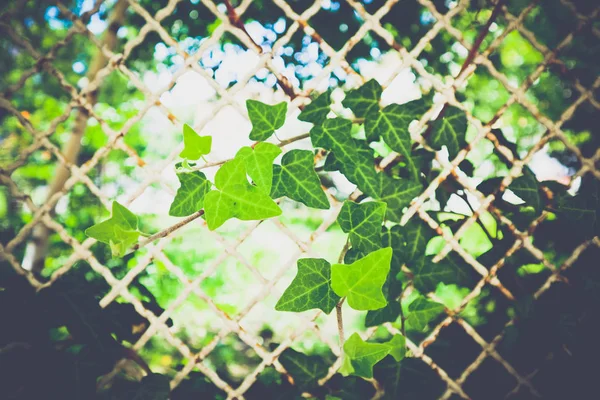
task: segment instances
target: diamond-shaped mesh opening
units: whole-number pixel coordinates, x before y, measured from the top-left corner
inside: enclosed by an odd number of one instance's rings
[[[508,373],[498,362],[488,357],[483,362],[472,375],[470,375],[464,385],[465,391],[475,398],[503,399],[515,386],[517,382],[515,378]],[[524,390],[527,391],[526,387]]]
[[[436,360],[440,367],[446,371],[452,377],[458,377],[462,372],[477,356],[481,352],[481,348],[477,344],[457,323],[453,323],[442,330],[436,341],[426,348],[425,353],[429,355],[433,360]],[[443,356],[444,352],[448,352],[453,348],[461,348],[460,352],[456,353],[452,359]]]

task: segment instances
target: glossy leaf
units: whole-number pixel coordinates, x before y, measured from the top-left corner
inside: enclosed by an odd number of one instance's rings
[[[275,105],[270,105],[254,100],[247,100],[246,104],[248,112],[248,115],[252,124],[252,130],[249,136],[250,140],[263,141],[267,139],[278,129],[282,127],[286,119],[287,107],[287,102],[282,102]]]
[[[270,143],[260,142],[253,148],[246,146],[241,148],[237,153],[235,158],[239,158],[244,159],[247,173],[258,188],[266,194],[270,194],[273,180],[273,162],[278,155],[281,154],[281,149],[277,146]]]
[[[401,335],[394,335],[390,341],[382,343],[370,343],[363,341],[361,337],[355,332],[344,344],[344,360],[339,372],[345,375],[356,375],[365,378],[373,378],[373,366],[390,354],[398,363],[403,359],[406,353],[406,349],[405,338]]]
[[[340,297],[334,293],[331,287],[331,266],[325,259],[307,258],[298,260],[298,271],[296,276],[279,300],[274,309],[280,311],[288,311],[299,312],[317,308],[329,314],[339,301]]]
[[[428,144],[434,149],[439,150],[445,145],[447,147],[450,159],[454,159],[458,153],[466,144],[465,138],[467,127],[467,119],[465,113],[460,109],[453,107],[447,107],[444,115],[433,123],[430,136],[427,140]]]
[[[370,112],[374,111],[378,108],[382,92],[382,87],[375,79],[371,79],[359,88],[349,91],[342,103],[346,107],[350,108],[358,118],[363,118]]]
[[[345,201],[337,219],[340,226],[344,232],[349,234],[349,238],[353,248],[367,253],[382,248],[381,231],[386,209],[386,204],[381,202],[365,202],[360,204],[350,201]]]
[[[423,297],[418,297],[409,305],[408,310],[409,312],[407,316],[406,323],[410,328],[418,331],[422,331],[427,327],[428,323],[434,319],[444,311],[444,306],[441,304],[427,299]]]
[[[212,184],[206,177],[205,174],[199,171],[177,173],[177,175],[180,182],[180,186],[172,203],[169,210],[169,215],[174,216],[181,217],[190,215],[203,208],[205,195],[211,190]]]
[[[309,356],[289,348],[288,347],[279,357],[279,361],[293,379],[295,385],[302,389],[309,389],[318,386],[318,381],[327,375],[329,367],[326,363],[324,363],[322,358],[317,356]]]
[[[314,169],[314,156],[312,152],[307,150],[291,150],[284,155],[281,162],[281,166],[275,166],[275,171],[273,181],[273,188],[271,194],[273,198],[285,196],[302,203],[309,207],[320,209],[329,209],[330,205],[328,199],[321,186],[320,179]]]
[[[137,242],[140,234],[138,230],[138,217],[115,200],[112,205],[112,215],[109,219],[86,229],[86,235],[111,246],[112,253],[114,257],[121,257],[126,253],[127,249]]]
[[[205,196],[204,205],[206,219],[209,229],[213,230],[219,227],[230,218],[236,218],[242,220],[256,220],[270,218],[281,214],[281,210],[273,200],[256,186],[250,185],[246,176],[247,172],[244,159],[237,158],[227,162],[220,168],[215,177],[215,185],[218,190],[212,190]]]
[[[199,136],[192,127],[187,124],[183,125],[183,134],[184,148],[180,155],[180,157],[190,160],[197,160],[203,156],[209,154],[211,150],[212,140],[211,136]]]
[[[320,124],[324,121],[331,110],[330,108],[331,104],[331,91],[328,90],[317,97],[305,107],[302,111],[298,116],[298,119],[301,121],[310,122],[316,124]]]
[[[331,274],[333,291],[339,296],[347,296],[348,303],[354,310],[375,310],[386,306],[387,301],[382,291],[382,288],[386,280],[390,267],[392,252],[392,248],[384,248],[373,252],[349,265],[339,264],[333,264]]]

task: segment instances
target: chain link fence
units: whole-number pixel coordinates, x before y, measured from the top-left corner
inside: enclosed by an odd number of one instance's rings
[[[454,160],[448,160],[438,152],[435,157],[442,171],[411,204],[403,216],[401,224],[420,217],[446,241],[435,262],[454,252],[480,275],[480,280],[454,309],[446,309],[446,317],[419,343],[407,341],[410,352],[433,370],[447,387],[441,398],[472,398],[463,384],[488,360],[493,360],[514,378],[516,385],[511,393],[523,393],[539,397],[541,392],[531,381],[535,373],[522,373],[500,354],[497,348],[512,320],[489,341],[459,314],[490,285],[511,303],[516,298],[497,276],[509,256],[524,249],[551,271],[548,278],[534,294],[536,299],[549,289],[588,247],[600,245],[597,237],[580,244],[566,260],[558,265],[550,261],[531,239],[536,227],[549,216],[545,211],[526,229],[520,229],[494,204],[495,194],[486,195],[477,190],[472,180],[457,167],[481,141],[487,141],[513,165],[500,183],[501,191],[521,174],[525,165],[550,141],[560,141],[579,161],[580,167],[570,181],[588,174],[600,179],[600,151],[586,158],[579,147],[569,140],[562,127],[584,103],[600,109],[594,93],[600,86],[600,77],[587,87],[576,77],[568,77],[578,93],[575,100],[556,118],[548,118],[526,95],[527,90],[553,65],[564,66],[559,53],[568,47],[583,29],[591,29],[598,41],[600,32],[595,25],[600,7],[584,14],[566,0],[561,0],[578,22],[552,50],[539,41],[523,22],[544,5],[529,1],[516,16],[500,1],[492,13],[506,25],[484,48],[472,54],[472,60],[454,76],[441,76],[418,59],[437,36],[448,35],[467,50],[476,44],[452,23],[469,5],[464,1],[453,2],[444,15],[431,0],[417,0],[421,7],[429,12],[433,20],[428,31],[409,49],[400,44],[382,20],[394,7],[403,7],[403,1],[389,0],[370,14],[361,1],[343,0],[364,23],[337,51],[311,25],[311,18],[323,11],[324,1],[307,2],[302,13],[284,0],[273,0],[269,7],[274,7],[291,22],[267,52],[246,32],[244,15],[253,0],[244,0],[236,7],[207,0],[200,1],[219,23],[193,54],[186,52],[164,24],[181,0],[170,0],[163,9],[149,9],[134,0],[120,0],[110,7],[141,17],[143,22],[138,35],[129,39],[118,51],[110,40],[91,32],[89,21],[105,3],[98,0],[89,11],[77,15],[60,1],[55,5],[73,23],[63,39],[54,43],[51,51],[43,54],[10,22],[11,14],[26,2],[19,2],[6,6],[1,17],[0,28],[7,39],[31,57],[33,63],[0,97],[0,107],[18,120],[34,140],[0,171],[0,182],[31,212],[31,218],[11,240],[0,245],[1,257],[40,291],[48,287],[80,261],[85,260],[95,273],[101,275],[112,288],[99,303],[104,308],[121,298],[132,305],[150,324],[132,349],[139,352],[155,336],[161,337],[187,360],[187,365],[172,378],[171,387],[175,388],[193,371],[200,371],[231,399],[242,399],[264,369],[272,366],[283,375],[287,373],[277,358],[308,331],[316,335],[338,358],[321,384],[325,384],[341,365],[341,357],[336,338],[322,332],[318,312],[298,315],[300,326],[274,349],[266,348],[257,333],[244,327],[243,319],[268,296],[279,296],[277,284],[303,254],[316,254],[312,246],[335,222],[341,204],[331,195],[332,208],[325,212],[321,223],[307,239],[301,238],[280,219],[271,221],[278,231],[296,243],[296,248],[269,278],[238,249],[263,222],[247,223],[244,232],[232,239],[213,231],[209,234],[224,250],[196,276],[188,276],[164,251],[180,234],[179,228],[192,223],[206,226],[198,214],[187,217],[178,224],[139,244],[147,250],[120,280],[90,251],[95,239],[76,240],[52,215],[57,203],[77,185],[82,184],[110,210],[111,198],[87,175],[113,151],[124,151],[144,174],[136,190],[130,192],[124,204],[129,205],[153,184],[173,196],[174,189],[165,182],[161,172],[174,164],[183,146],[175,147],[162,162],[145,162],[124,140],[130,129],[150,112],[160,112],[180,129],[183,122],[160,100],[186,72],[193,71],[208,81],[215,93],[211,114],[193,124],[200,135],[215,114],[228,107],[247,119],[243,91],[249,79],[265,68],[277,79],[277,96],[290,100],[289,114],[293,116],[310,101],[312,92],[328,80],[333,71],[341,70],[347,75],[346,87],[356,87],[367,81],[346,58],[355,46],[369,34],[386,44],[401,60],[401,65],[381,83],[384,89],[403,71],[410,69],[448,104],[464,111],[476,135]],[[39,129],[10,99],[21,90],[27,81],[42,71],[53,77],[70,99],[63,113]],[[202,287],[202,282],[211,276],[229,258],[236,259],[260,284],[260,289],[246,293],[247,303],[241,312],[232,317]],[[59,236],[73,250],[67,260],[45,281],[21,266],[23,262],[12,253],[17,247],[26,243],[40,226]],[[487,211],[517,238],[504,256],[491,266],[483,265],[459,244],[460,237]],[[128,62],[135,50],[151,33],[183,59],[181,66],[160,89],[147,87]],[[86,120],[93,118],[109,138],[85,164],[79,165],[49,137],[76,111]],[[274,54],[287,45],[294,34],[304,34],[314,39],[328,62],[315,78],[304,84],[294,83],[274,60]],[[221,330],[197,352],[166,323],[175,310],[191,298],[198,298],[207,304],[220,324]],[[256,54],[257,63],[230,87],[223,87],[199,62],[209,48],[232,38]],[[95,109],[96,97],[108,77],[116,72],[143,94],[144,99],[139,108],[120,128],[114,129]],[[42,151],[51,154],[67,177],[41,205],[36,205],[29,194],[24,193],[11,177],[13,172],[28,163],[31,156]],[[443,228],[426,212],[428,200],[449,177],[460,184],[463,191],[477,200],[478,206],[454,234]],[[130,290],[131,283],[156,259],[180,281],[183,289],[160,315],[154,315]],[[227,335],[235,335],[263,360],[236,387],[232,386],[204,361]],[[528,111],[546,131],[521,159],[497,138],[492,129],[514,103]],[[480,354],[458,375],[448,373],[426,351],[450,325],[459,326],[479,347]],[[485,70],[509,95],[505,104],[487,121],[479,120],[456,94],[477,70]],[[501,72],[491,58],[510,34],[517,31],[544,58],[525,80],[516,83]],[[70,82],[54,64],[62,48],[72,40],[86,40],[97,46],[99,65],[82,90]],[[436,103],[411,130],[413,139],[427,149],[427,141],[418,133],[440,109]],[[293,143],[308,142],[306,134],[283,139],[280,144],[284,151]],[[381,160],[381,169],[393,161],[396,154]],[[219,165],[226,160],[213,159],[207,163],[206,168]],[[400,333],[390,322],[384,325],[392,333]],[[363,338],[369,338],[376,329],[363,331]],[[123,366],[124,360],[115,367],[114,374]],[[429,298],[439,300],[434,293],[428,293]]]

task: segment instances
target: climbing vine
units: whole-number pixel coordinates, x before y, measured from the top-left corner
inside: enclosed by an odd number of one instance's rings
[[[438,176],[439,164],[433,155],[454,159],[467,144],[468,117],[460,109],[445,105],[437,117],[427,118],[423,127],[416,123],[434,106],[433,97],[426,95],[409,103],[381,106],[382,88],[376,80],[371,80],[347,93],[341,104],[354,115],[350,120],[333,114],[331,91],[322,93],[303,109],[297,119],[314,124],[308,135],[315,150],[291,150],[281,156],[281,147],[306,135],[282,141],[277,145],[267,142],[285,123],[287,103],[270,105],[252,100],[246,102],[252,129],[248,137],[257,142],[238,150],[235,156],[221,165],[211,183],[197,162],[211,151],[212,138],[198,135],[188,124],[183,127],[184,148],[176,170],[180,185],[169,210],[171,216],[184,217],[183,222],[151,236],[140,231],[137,216],[117,202],[113,203],[111,218],[87,229],[87,235],[109,245],[114,257],[120,257],[172,232],[195,218],[204,218],[209,229],[214,231],[233,218],[244,221],[268,219],[282,215],[278,200],[285,197],[314,209],[329,209],[332,195],[323,185],[320,172],[338,171],[357,188],[343,204],[336,220],[348,239],[337,260],[305,258],[298,259],[296,276],[277,302],[275,309],[281,312],[301,312],[317,308],[326,314],[336,313],[343,361],[338,373],[372,380],[375,368],[380,368],[382,380],[374,385],[381,392],[397,393],[398,380],[393,377],[407,354],[406,329],[424,331],[430,322],[447,310],[444,305],[428,296],[439,284],[471,287],[476,278],[460,256],[453,253],[434,261],[434,252],[427,249],[438,234],[418,216],[401,224],[407,206]],[[526,169],[506,188],[501,185],[503,177],[493,177],[482,182],[477,188],[485,194],[495,194],[495,206],[510,214],[525,228],[545,209],[556,217],[585,222],[594,233],[597,229],[598,191],[571,196],[562,185],[538,182],[531,170]],[[320,397],[319,382],[327,376],[332,364],[288,348],[279,360],[299,388]],[[365,311],[365,327],[375,327],[388,323],[398,327],[397,333],[386,339],[367,339],[355,332],[346,338],[342,315],[344,305],[358,311]],[[444,184],[431,194],[434,204],[427,212],[439,221],[449,197],[454,193],[472,207],[458,185]],[[478,219],[493,245],[505,252],[501,232],[490,233],[483,222]],[[401,305],[402,293],[409,289],[416,294],[408,307]],[[507,189],[523,201],[515,205],[501,199]],[[459,167],[462,174],[473,174],[473,165],[464,160]],[[345,398],[334,390],[324,394],[328,399]],[[394,153],[393,162],[382,165],[381,159]],[[426,139],[417,142],[411,132]]]

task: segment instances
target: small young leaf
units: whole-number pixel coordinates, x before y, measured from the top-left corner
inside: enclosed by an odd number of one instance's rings
[[[392,253],[392,249],[388,247],[373,252],[349,265],[339,264],[333,264],[331,273],[332,287],[335,293],[340,296],[347,296],[349,306],[356,310],[375,310],[386,306],[387,301],[382,291],[382,288],[386,280],[390,267]]]
[[[298,118],[301,121],[310,122],[317,125],[321,124],[327,117],[327,116],[331,110],[330,108],[331,104],[331,91],[328,90],[317,97],[305,107],[299,115]]]
[[[349,91],[342,103],[346,107],[350,108],[354,113],[357,118],[363,118],[370,112],[372,112],[378,108],[382,92],[382,87],[375,79],[371,79],[359,88]]]
[[[253,127],[249,137],[252,140],[259,141],[263,141],[267,139],[278,129],[282,127],[285,121],[287,110],[287,102],[282,102],[275,105],[270,105],[254,100],[247,100],[246,104],[249,117]]]
[[[85,234],[90,237],[97,239],[99,241],[110,245],[114,257],[120,257],[125,254],[126,250],[131,246],[136,243],[139,236],[138,225],[138,217],[115,200],[112,205],[112,216],[107,220],[99,223],[91,227],[86,229]]]
[[[440,150],[444,144],[447,147],[450,159],[454,159],[460,150],[466,145],[465,138],[467,127],[467,119],[465,113],[460,109],[453,107],[448,107],[443,116],[435,121],[431,129],[431,134],[427,141],[430,146],[436,150]]]
[[[419,297],[410,304],[408,308],[409,313],[406,320],[407,325],[412,329],[419,331],[423,331],[427,327],[428,323],[434,319],[444,311],[444,306],[436,302],[428,300],[423,297]]]
[[[199,136],[187,123],[183,127],[184,150],[180,153],[180,157],[190,160],[197,160],[204,155],[209,154],[211,150],[212,140],[212,136]]]
[[[215,185],[218,190],[212,190],[205,196],[204,205],[206,219],[209,229],[213,230],[219,227],[230,218],[236,218],[242,220],[255,220],[264,219],[280,215],[282,211],[271,198],[257,187],[250,184],[247,180],[245,162],[243,158],[236,158],[225,163],[219,170],[215,176]]]
[[[250,177],[258,188],[266,194],[270,194],[273,180],[273,162],[277,156],[281,153],[281,149],[277,146],[270,143],[260,142],[253,148],[246,146],[241,148],[236,155],[235,158],[239,158],[244,159],[247,172]]]
[[[378,249],[382,247],[381,230],[386,209],[386,204],[381,202],[365,202],[360,204],[350,201],[345,201],[337,218],[338,223],[344,232],[349,234],[349,238],[353,248],[367,253]]]
[[[450,254],[439,262],[434,264],[430,257],[422,257],[416,261],[413,269],[414,277],[413,282],[415,286],[420,292],[425,293],[435,291],[438,283],[468,285],[472,280],[467,268],[458,256],[454,254]]]
[[[283,294],[274,308],[279,311],[288,311],[299,312],[317,308],[329,314],[339,301],[340,297],[335,294],[331,287],[331,265],[324,259],[309,258],[298,260],[298,273],[290,285]]]
[[[373,366],[388,355],[390,355],[398,362],[402,360],[406,353],[406,347],[405,338],[401,335],[394,335],[390,341],[383,343],[370,343],[363,341],[356,332],[344,343],[344,360],[339,372],[345,376],[351,374],[367,378],[373,378]]]
[[[191,172],[183,172],[177,174],[181,185],[178,190],[169,210],[169,215],[179,217],[188,216],[203,208],[204,204],[204,197],[211,189],[212,183],[206,178],[205,174],[199,171],[193,171]]]
[[[538,215],[542,212],[543,208],[540,192],[539,184],[535,175],[527,166],[523,170],[523,175],[517,178],[509,185],[509,189],[512,191],[528,205],[532,207],[536,211],[536,215]]]
[[[327,375],[329,367],[326,363],[324,363],[322,358],[317,356],[308,356],[289,348],[280,355],[279,360],[282,365],[294,380],[295,385],[302,389],[310,389],[318,386],[318,381]]]
[[[284,155],[281,162],[281,166],[275,166],[273,181],[273,186],[271,194],[273,198],[285,196],[302,203],[309,207],[320,209],[329,209],[330,205],[328,199],[321,186],[320,179],[314,169],[314,156],[312,152],[307,150],[291,150]]]

